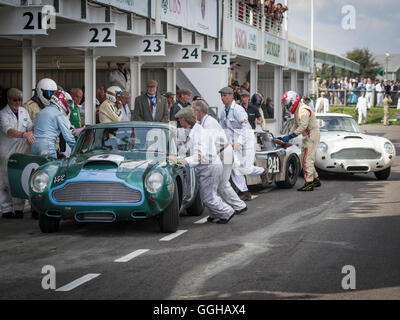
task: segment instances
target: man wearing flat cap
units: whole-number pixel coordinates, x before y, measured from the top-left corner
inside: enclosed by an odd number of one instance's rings
[[[255,144],[254,139],[254,133],[248,121],[248,116],[243,107],[235,103],[234,98],[234,92],[232,88],[227,87],[220,90],[221,98],[224,105],[224,109],[220,117],[220,126],[224,129],[228,139],[233,147],[235,155],[235,161],[233,165],[232,179],[239,190],[239,195],[241,199],[247,201],[251,200],[251,195],[248,190],[246,183],[245,175],[258,176],[265,174],[264,168],[254,166],[254,159],[252,149],[254,149]]]
[[[12,199],[8,182],[8,173],[7,166],[9,157],[15,153],[29,153],[30,147],[35,141],[32,130],[33,126],[27,110],[22,107],[22,92],[15,88],[10,88],[7,93],[7,99],[8,103],[6,107],[0,111],[0,202],[1,210],[3,214],[3,218],[15,218],[22,219],[25,200],[21,199]],[[13,209],[15,210],[13,215]]]
[[[179,152],[180,157],[170,156],[167,159],[174,164],[179,164],[188,165],[196,170],[196,173],[199,178],[200,194],[202,201],[209,210],[212,216],[220,219],[216,222],[219,224],[227,224],[235,214],[234,209],[225,202],[218,194],[217,190],[222,181],[223,167],[215,146],[213,137],[209,135],[205,129],[200,125],[196,123],[196,117],[192,108],[184,108],[175,115],[181,126],[177,131],[185,131],[184,138],[182,142],[184,146]]]
[[[178,128],[182,127],[181,126],[180,123],[176,121],[175,115],[181,110],[190,106],[190,101],[192,93],[189,89],[185,88],[177,90],[177,100],[175,104],[171,107],[170,114],[170,121],[174,122],[176,123]]]
[[[158,94],[158,82],[154,80],[149,80],[146,85],[147,91],[146,93],[140,96],[135,99],[135,106],[133,116],[133,120],[137,121],[160,122],[169,123],[169,113],[167,99],[163,96]]]
[[[257,107],[250,103],[250,93],[246,90],[242,90],[241,95],[241,105],[247,113],[249,123],[254,131],[256,128],[256,124],[261,124],[262,122],[262,117]]]
[[[168,106],[168,108],[170,111],[175,102],[175,93],[171,92],[168,92],[163,95],[167,98]]]

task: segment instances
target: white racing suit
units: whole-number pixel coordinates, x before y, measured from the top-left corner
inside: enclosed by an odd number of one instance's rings
[[[220,119],[221,127],[224,129],[229,141],[233,144],[237,143],[241,144],[239,150],[233,152],[235,159],[234,161],[232,175],[232,180],[240,191],[244,192],[248,191],[245,175],[259,176],[264,172],[264,168],[254,166],[255,152],[256,141],[255,140],[254,132],[248,122],[248,117],[246,112],[242,106],[238,105],[233,101],[230,107],[222,112]]]
[[[212,216],[221,219],[229,219],[234,213],[234,209],[225,202],[218,194],[218,187],[221,185],[223,169],[221,161],[217,154],[213,138],[207,134],[207,131],[202,126],[195,124],[192,128],[184,143],[187,149],[190,150],[190,156],[185,158],[186,161],[191,168],[195,168],[197,174],[199,178],[200,190],[200,194],[203,202],[210,212]]]
[[[220,158],[223,166],[223,173],[222,177],[221,182],[218,187],[218,192],[224,201],[231,206],[236,211],[240,211],[246,208],[246,204],[241,200],[237,194],[233,189],[229,181],[231,176],[233,163],[234,159],[233,154],[233,149],[226,136],[222,128],[219,124],[217,120],[207,114],[201,121],[201,126],[207,130],[209,135],[214,138],[214,142],[216,147],[216,151]]]
[[[316,154],[320,140],[320,132],[318,122],[315,114],[310,107],[302,103],[301,102],[294,116],[294,125],[289,134],[303,135],[301,160],[302,162],[304,173],[304,178],[307,183],[312,182],[319,177],[315,168],[315,162]]]

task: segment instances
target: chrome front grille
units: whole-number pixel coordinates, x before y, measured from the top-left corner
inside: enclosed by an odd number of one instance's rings
[[[98,182],[73,182],[75,183],[70,183],[61,189],[52,192],[54,200],[58,202],[71,203],[139,203],[142,199],[142,195],[140,191],[131,189],[120,183]]]
[[[332,153],[331,156],[332,159],[345,160],[370,160],[379,159],[381,158],[381,154],[377,152],[373,149],[357,148],[354,148],[350,149],[343,149],[335,153]]]

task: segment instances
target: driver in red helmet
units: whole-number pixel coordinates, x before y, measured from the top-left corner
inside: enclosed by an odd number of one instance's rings
[[[302,188],[298,189],[298,191],[313,191],[314,187],[320,187],[321,183],[315,168],[315,162],[316,154],[320,140],[320,132],[318,122],[314,112],[309,106],[301,102],[300,96],[296,92],[290,91],[284,94],[282,101],[282,105],[292,114],[294,114],[294,124],[289,134],[281,139],[282,141],[286,143],[290,140],[300,135],[303,135],[302,148],[302,163],[304,172],[305,184]]]

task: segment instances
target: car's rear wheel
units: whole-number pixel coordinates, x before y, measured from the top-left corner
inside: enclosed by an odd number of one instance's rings
[[[391,171],[391,167],[389,167],[386,169],[378,172],[374,172],[375,175],[378,180],[387,180],[389,178]]]
[[[39,216],[39,226],[42,232],[45,233],[54,233],[58,231],[59,229],[60,219],[58,218],[48,217],[46,214],[42,213]]]
[[[175,181],[174,189],[174,193],[173,198],[170,204],[164,212],[160,214],[159,220],[160,228],[161,232],[166,233],[173,233],[177,231],[178,230],[179,222],[179,193],[177,184]]]
[[[204,204],[201,198],[199,190],[192,205],[186,209],[187,214],[191,216],[201,216],[204,210]]]
[[[297,156],[290,156],[288,160],[286,166],[285,180],[283,181],[276,182],[276,184],[279,188],[286,189],[292,188],[296,185],[299,174],[299,162],[296,157]]]

